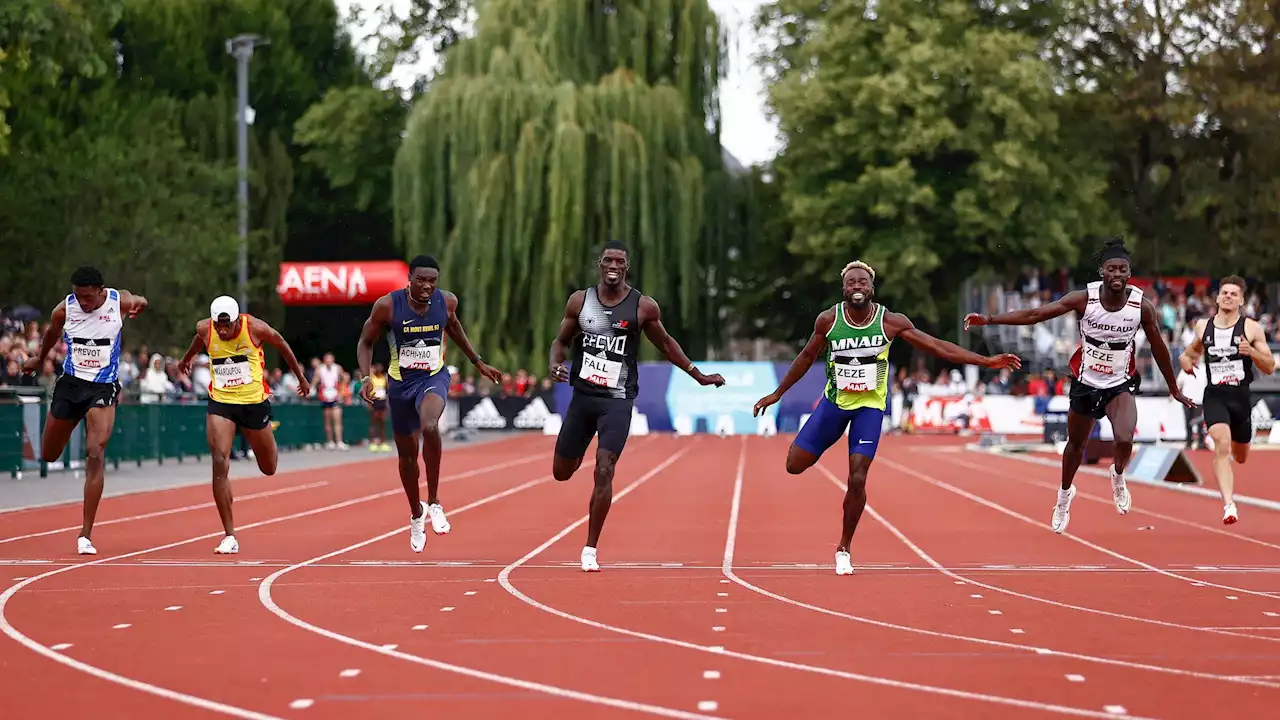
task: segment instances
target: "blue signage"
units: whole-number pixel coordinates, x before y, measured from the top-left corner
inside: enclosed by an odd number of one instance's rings
[[[699,385],[692,377],[682,372],[673,373],[666,392],[667,407],[672,419],[687,416],[693,420],[693,426],[697,427],[699,418],[704,420],[708,431],[714,432],[720,416],[730,416],[735,434],[755,434],[758,419],[753,416],[753,408],[757,400],[775,390],[777,383],[773,362],[708,362],[696,364],[704,375],[720,374],[726,381],[721,387]],[[766,413],[776,419],[777,407],[767,408]]]

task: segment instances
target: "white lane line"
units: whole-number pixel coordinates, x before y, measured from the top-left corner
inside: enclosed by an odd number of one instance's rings
[[[719,597],[728,597],[730,593],[724,592],[718,592],[717,595]]]
[[[415,631],[420,631],[428,629],[429,626],[425,624],[419,624],[421,625],[416,625],[411,628]]]
[[[703,672],[703,679],[720,679],[721,675],[720,671],[712,670],[707,670]]]
[[[137,515],[95,522],[94,527],[104,526],[164,516],[213,507],[216,503],[210,502],[197,504]],[[328,485],[329,481],[321,481],[297,486],[250,494],[234,498],[237,503],[258,498],[270,497],[314,488]],[[27,539],[42,537],[81,529],[82,525],[74,525],[52,530],[0,539],[1,544]]]
[[[131,627],[131,624],[125,623],[120,624],[113,625],[113,629],[119,630],[124,629]]]
[[[215,590],[210,592],[209,591],[209,595],[221,595],[225,593],[225,591],[223,590]]]
[[[441,608],[442,613],[443,612],[451,612],[456,608],[453,606],[447,606]]]
[[[727,613],[727,608],[716,608],[715,611],[717,613]]]
[[[350,678],[357,677],[361,673],[361,669],[345,669],[340,672],[340,677],[345,678]]]
[[[466,596],[473,596],[477,594],[476,591],[468,591],[463,594]]]
[[[1090,710],[926,685],[764,657],[717,647],[711,648],[682,640],[628,629],[578,616],[540,602],[523,593],[509,581],[511,572],[533,559],[588,521],[589,516],[583,516],[539,546],[501,571],[499,581],[508,592],[521,601],[550,614],[585,625],[627,636],[697,651],[717,654],[770,666],[803,671],[826,676],[859,681],[871,684],[956,698],[986,701],[994,704],[1034,709],[1084,717],[1110,718],[1110,715]],[[731,508],[722,571],[733,579],[732,564],[741,499],[742,477],[745,460],[746,436],[744,436]],[[655,475],[681,455],[683,451],[626,487],[614,496],[615,503]]]
[[[73,645],[70,643],[60,643],[52,646],[51,645],[51,649],[57,651],[62,651],[71,648]]]
[[[1009,631],[1014,634],[1025,634],[1025,630],[1018,628],[1013,628]]]
[[[1075,674],[1068,674],[1065,676],[1068,681],[1075,683],[1081,683],[1085,681],[1085,677],[1083,675]]]
[[[380,646],[379,646],[382,650],[387,651],[393,651],[398,648],[398,644],[385,644]]]
[[[1124,706],[1118,705],[1105,705],[1104,710],[1108,713],[1114,715],[1126,715],[1128,712]]]
[[[314,703],[314,699],[304,698],[292,701],[288,706],[292,709],[305,709],[311,707]]]
[[[219,531],[145,549],[62,567],[43,573],[11,586],[0,594],[0,631],[12,639],[36,653],[68,667],[119,685],[167,699],[204,709],[250,720],[282,720],[278,717],[233,706],[136,680],[61,654],[35,641],[10,624],[5,611],[11,598],[24,588],[40,580],[77,569],[158,552],[193,543],[221,537],[224,533]],[[396,488],[315,508],[240,526],[242,531],[320,514],[381,498],[404,494],[402,488]],[[517,460],[498,463],[444,478],[442,482],[461,479],[524,464],[551,454],[546,453],[539,456],[524,456]]]
[[[182,609],[183,606],[177,605],[172,605],[174,606],[169,606],[164,609],[167,611],[176,611]]]
[[[988,613],[992,615],[1001,615],[1003,611],[992,609],[987,611],[989,612]]]
[[[724,632],[726,628],[724,627],[726,626],[713,626],[711,629],[715,632]]]
[[[715,701],[699,701],[696,708],[701,711],[708,711],[708,712],[717,710],[719,704]]]

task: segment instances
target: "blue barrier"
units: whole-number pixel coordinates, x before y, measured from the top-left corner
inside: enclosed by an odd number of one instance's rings
[[[639,363],[639,393],[635,403],[636,411],[646,415],[650,431],[673,431],[675,416],[689,415],[698,431],[714,430],[717,417],[723,414],[731,416],[736,434],[755,434],[757,419],[751,416],[755,402],[775,389],[790,367],[790,363],[754,362],[707,362],[697,362],[698,369],[707,374],[720,373],[726,380],[724,387],[700,386],[685,373],[664,362]],[[778,432],[797,432],[802,416],[812,412],[825,387],[825,366],[817,361],[771,410]],[[573,389],[566,383],[557,383],[555,393],[556,411],[562,414],[570,402]]]

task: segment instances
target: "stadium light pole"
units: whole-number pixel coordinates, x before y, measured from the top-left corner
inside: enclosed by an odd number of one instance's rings
[[[252,121],[248,98],[248,68],[255,45],[264,46],[271,44],[268,39],[252,34],[242,34],[226,41],[226,50],[237,60],[237,109],[236,114],[238,130],[237,145],[239,219],[238,230],[240,241],[238,252],[238,286],[239,302],[242,312],[248,308],[247,288],[248,280],[247,257],[248,215],[248,126]]]

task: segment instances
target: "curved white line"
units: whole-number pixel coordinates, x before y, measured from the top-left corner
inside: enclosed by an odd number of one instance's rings
[[[1277,600],[1277,593],[1256,591],[1201,580],[1158,568],[1142,561],[1119,553],[1070,533],[1064,533],[1060,536],[1105,554],[1155,573],[1186,582]],[[985,498],[882,457],[880,462],[923,481],[957,494],[970,500],[1027,523],[1043,528],[1045,524]]]
[[[25,647],[56,662],[88,674],[126,687],[197,707],[253,720],[281,720],[275,717],[228,705],[132,679],[66,656],[28,637],[10,623],[5,612],[9,601],[20,590],[40,580],[77,569],[161,551],[221,536],[223,532],[216,532],[158,546],[55,569],[26,579],[11,586],[0,595],[0,631]],[[246,530],[319,514],[391,495],[404,493],[403,489],[398,489],[367,495],[314,509],[243,525],[238,530]],[[451,476],[446,479],[455,480],[509,467],[527,462],[533,458],[523,458],[519,460],[500,463]]]
[[[1270,637],[1219,630],[1130,615],[1062,602],[1024,593],[993,585],[958,574],[935,561],[916,546],[912,542],[872,511],[872,515],[919,556],[941,573],[958,580],[999,593],[1057,607],[1109,617],[1165,627],[1198,632],[1207,632],[1212,634],[1273,642],[1280,642],[1280,638]],[[816,465],[831,477],[836,477],[820,463]],[[837,487],[843,486],[836,478]],[[1022,518],[1038,525],[1028,518]],[[881,462],[890,462],[881,458]],[[1065,537],[1075,538],[1069,534]]]
[[[717,648],[708,647],[673,638],[636,631],[584,618],[544,604],[526,595],[512,585],[509,579],[510,574],[589,520],[589,516],[584,516],[568,526],[538,547],[501,571],[498,580],[505,590],[521,601],[547,613],[588,626],[628,636],[683,648],[777,667],[864,682],[872,684],[957,698],[1084,717],[1104,718],[1135,717],[1130,715],[1102,712],[970,692],[842,671]],[[687,447],[613,496],[615,502],[623,497],[655,475],[687,451]]]
[[[1272,688],[1280,688],[1280,683],[1244,679],[1240,676],[1226,676],[1075,653],[936,631],[877,620],[807,603],[769,591],[741,578],[734,572],[733,563],[741,495],[745,466],[745,448],[739,460],[738,473],[735,484],[722,570],[723,574],[736,584],[759,594],[784,603],[816,612],[853,621],[890,629],[1002,648],[1025,651],[1033,654],[1057,656],[1137,670],[1143,670],[1196,678],[1223,681]],[[957,579],[961,578],[940,565],[902,534],[868,504],[865,509],[925,561],[944,574]],[[838,487],[844,490],[844,485],[819,462],[816,466]]]

